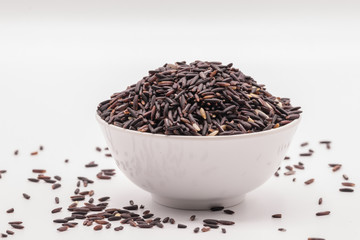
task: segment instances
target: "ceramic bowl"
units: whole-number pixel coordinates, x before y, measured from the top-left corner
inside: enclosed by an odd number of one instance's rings
[[[183,209],[208,209],[214,206],[222,206],[229,207],[240,203],[248,192],[258,187],[268,180],[276,171],[284,157],[299,123],[300,119],[295,120],[284,126],[271,130],[241,135],[219,136],[170,136],[140,132],[126,129],[109,124],[96,115],[98,121],[112,155],[121,171],[135,184],[151,194],[154,201],[165,206]]]

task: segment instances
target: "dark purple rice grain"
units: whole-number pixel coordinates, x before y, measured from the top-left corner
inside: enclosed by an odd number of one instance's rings
[[[273,213],[272,218],[282,218],[282,214],[274,214]]]
[[[235,222],[227,220],[218,220],[218,223],[224,225],[234,225],[235,223]]]
[[[279,228],[278,231],[282,232],[286,232],[286,229],[284,228]]]
[[[108,220],[111,221],[116,221],[121,220],[121,216],[111,216],[113,217],[109,217]]]
[[[324,200],[320,197],[318,201],[318,205],[321,205],[323,201]]]
[[[95,150],[99,152],[103,151],[102,150],[100,147],[96,147]]]
[[[155,225],[160,228],[163,228],[165,226],[163,224],[159,222],[155,222]]]
[[[69,221],[66,219],[56,219],[52,221],[55,223],[66,223]]]
[[[309,236],[308,240],[326,240],[324,238],[310,237]]]
[[[14,232],[10,230],[6,230],[6,233],[9,235],[14,235],[15,233]]]
[[[204,219],[203,222],[209,224],[218,224],[218,220],[214,219]]]
[[[339,165],[333,167],[332,170],[334,172],[338,171],[341,167],[342,165],[339,164]]]
[[[322,212],[318,212],[317,211],[316,216],[325,216],[330,214],[330,211],[324,211]]]
[[[24,193],[23,192],[23,197],[28,200],[29,198],[30,200],[30,196],[28,194]]]
[[[106,180],[110,180],[112,178],[110,176],[104,175],[103,176],[103,172],[101,172],[96,175],[98,179]]]
[[[14,155],[18,155],[19,154],[19,150],[15,150],[14,153]]]
[[[342,182],[342,185],[348,187],[355,187],[355,184],[350,182]]]
[[[229,214],[231,215],[235,213],[235,212],[229,209],[225,209],[224,212],[224,213]]]
[[[62,232],[67,231],[69,227],[67,226],[63,226],[56,229],[60,232]]]
[[[201,228],[197,227],[196,228],[195,227],[193,231],[195,232],[193,233],[198,233],[200,229]]]
[[[85,197],[80,195],[78,196],[72,196],[70,197],[72,201],[81,201],[85,199]]]
[[[175,224],[175,220],[172,218],[171,217],[169,221],[171,224]]]
[[[213,211],[221,211],[225,208],[222,206],[214,206],[216,207],[211,207],[210,210]]]
[[[138,210],[138,205],[129,205],[131,206],[126,206],[122,208],[126,210],[132,210],[130,211],[134,210]]]
[[[190,215],[190,221],[194,221],[196,217],[196,215],[192,215],[191,217]]]
[[[149,224],[148,224],[144,223],[146,224],[138,224],[137,227],[142,228],[151,228],[154,226]]]
[[[224,235],[226,233],[226,229],[224,228],[221,229],[221,230]]]
[[[205,224],[202,225],[205,227],[207,227],[215,229],[219,228],[219,226],[218,225],[205,223]]]
[[[52,214],[60,212],[62,209],[62,207],[58,207],[60,208],[56,208],[51,211],[51,213],[54,213]]]
[[[65,226],[71,228],[75,228],[73,227],[77,226],[78,223],[74,222],[70,223],[63,223],[62,226]]]
[[[295,165],[297,164],[293,165],[296,169],[304,170],[306,168],[302,165]]]
[[[24,223],[21,221],[12,221],[7,223],[10,225],[14,225],[12,224],[20,225]]]
[[[118,226],[120,227],[115,227],[114,229],[115,231],[119,231],[123,230],[124,227],[122,226]]]
[[[297,172],[293,171],[288,171],[283,174],[286,176],[288,176],[293,175]]]
[[[293,167],[288,165],[289,166],[284,167],[288,170],[291,171],[293,170]]]
[[[108,224],[110,222],[103,220],[95,220],[95,223],[99,224],[104,225]]]
[[[187,228],[187,225],[183,224],[178,224],[177,227],[183,229]]]
[[[52,185],[52,189],[54,190],[61,187],[61,184],[57,183]]]
[[[106,197],[102,197],[98,199],[99,202],[103,202],[108,200],[111,198],[107,196]]]
[[[53,177],[58,181],[61,181],[62,178],[59,176],[57,175]]]
[[[47,183],[53,184],[56,183],[56,180],[48,179],[44,178],[46,179],[42,179]]]
[[[300,153],[299,156],[312,156],[312,153],[310,152],[306,153]]]
[[[38,177],[38,179],[46,180],[50,180],[52,178],[50,176],[46,176],[42,174],[39,174]]]
[[[207,232],[210,231],[211,228],[209,227],[204,227],[200,230],[203,232]]]
[[[170,219],[169,217],[165,217],[162,222],[164,223],[168,223]]]
[[[303,147],[307,146],[309,143],[307,142],[302,143],[300,146]]]
[[[25,227],[23,225],[17,224],[10,224],[13,228],[18,229],[22,229]]]
[[[14,212],[14,208],[11,208],[6,211],[8,213],[13,213]]]
[[[142,216],[145,220],[146,219],[150,218],[154,216],[154,214],[148,213],[150,214],[146,214]]]
[[[103,226],[101,225],[95,225],[93,229],[96,231],[102,230]]]
[[[310,179],[304,182],[306,185],[312,184],[315,180],[316,179],[311,178],[313,179]]]
[[[86,169],[87,168],[97,167],[99,165],[97,164],[93,161],[85,165]]]
[[[343,174],[344,181],[345,180],[349,180],[349,177],[345,174]]]
[[[340,188],[339,191],[342,192],[354,192],[354,189],[350,188]]]

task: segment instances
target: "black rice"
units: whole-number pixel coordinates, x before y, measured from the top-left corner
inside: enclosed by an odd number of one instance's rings
[[[178,62],[174,64],[167,64],[153,71],[149,71],[149,75],[121,92],[114,93],[109,100],[104,101],[99,104],[97,110],[98,115],[108,123],[122,128],[144,132],[169,135],[189,135],[202,136],[229,135],[250,133],[273,129],[287,124],[300,117],[300,107],[292,108],[289,98],[279,98],[271,95],[262,84],[258,84],[252,77],[244,75],[238,68],[233,68],[232,64],[224,65],[219,63],[195,61],[189,64],[185,62]],[[105,155],[111,157],[110,153]]]

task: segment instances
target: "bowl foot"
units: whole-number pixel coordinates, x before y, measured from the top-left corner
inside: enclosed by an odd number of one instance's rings
[[[245,196],[246,195],[242,195],[230,198],[207,199],[197,199],[193,200],[185,199],[177,199],[165,197],[153,194],[152,193],[152,198],[156,203],[172,208],[180,209],[195,210],[208,210],[212,207],[216,206],[231,207],[236,205],[242,202]]]

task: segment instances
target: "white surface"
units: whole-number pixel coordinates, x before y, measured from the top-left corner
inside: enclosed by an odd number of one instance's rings
[[[0,181],[0,233],[8,229],[7,221],[22,219],[26,229],[8,238],[19,239],[76,239],[120,238],[181,239],[187,238],[204,239],[234,238],[255,239],[305,239],[310,236],[332,239],[360,239],[360,231],[358,227],[360,207],[358,186],[351,194],[338,192],[342,174],[346,172],[352,182],[360,183],[360,169],[358,149],[360,97],[358,93],[359,85],[360,26],[359,3],[347,1],[302,1],[295,4],[285,1],[268,2],[254,1],[250,4],[229,0],[222,4],[210,1],[195,3],[188,1],[175,3],[157,1],[150,3],[103,1],[9,1],[0,1],[0,168],[9,170]],[[293,105],[302,105],[304,112],[302,121],[289,152],[292,164],[300,160],[305,163],[306,171],[297,171],[295,184],[289,177],[272,178],[260,188],[250,193],[242,204],[233,208],[238,214],[229,217],[219,213],[197,212],[198,221],[190,224],[187,219],[193,212],[168,209],[151,202],[149,194],[132,184],[119,172],[111,182],[99,182],[87,188],[96,190],[96,197],[111,195],[111,205],[124,206],[131,199],[144,205],[160,217],[173,216],[176,220],[189,225],[185,231],[169,225],[164,229],[139,230],[128,227],[121,232],[106,230],[99,232],[81,226],[64,233],[57,233],[50,210],[56,207],[52,199],[58,195],[62,201],[62,207],[71,203],[67,197],[75,190],[76,176],[81,175],[93,178],[99,169],[85,169],[84,164],[94,160],[99,163],[101,168],[116,167],[113,161],[94,151],[96,145],[104,146],[105,142],[94,118],[95,108],[99,102],[143,77],[148,70],[169,62],[194,59],[229,61],[267,87],[275,95],[291,97]],[[237,225],[228,227],[226,236],[216,231],[194,235],[191,231],[205,217],[234,219]],[[60,174],[63,178],[62,188],[53,191],[48,184],[35,184],[26,181],[33,168],[47,168],[50,175]],[[303,159],[298,156],[300,142],[309,140],[315,152],[314,157]],[[323,139],[333,140],[333,148],[329,151],[316,142]],[[326,164],[335,162],[344,164],[339,172],[333,173]],[[30,157],[28,153],[38,148],[39,144],[45,145],[45,151],[36,157]],[[315,211],[331,210],[331,216],[315,217]],[[306,186],[302,182],[313,177],[317,178],[312,185]],[[283,219],[270,219],[273,213],[283,213]],[[24,192],[30,193],[31,199],[27,201],[20,196]],[[15,207],[15,214],[4,214],[9,207]],[[15,158],[12,154],[15,149],[20,149],[20,155]],[[322,206],[316,205],[319,197],[325,198]],[[288,229],[285,233],[276,231],[280,226]],[[64,210],[55,217],[68,216]],[[65,158],[71,159],[69,165],[63,162]]]
[[[154,201],[166,206],[181,209],[208,210],[212,207],[217,206],[231,207],[240,203],[246,194],[266,182],[275,172],[284,158],[293,136],[301,120],[296,120],[283,127],[253,134],[228,136],[170,136],[142,133],[120,128],[109,124],[97,116],[99,124],[113,157],[121,171],[134,183],[141,188],[151,193]]]

